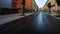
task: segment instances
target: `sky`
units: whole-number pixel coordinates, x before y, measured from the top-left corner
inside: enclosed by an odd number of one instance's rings
[[[37,4],[39,7],[40,8],[42,8],[43,7],[47,0],[35,0]]]

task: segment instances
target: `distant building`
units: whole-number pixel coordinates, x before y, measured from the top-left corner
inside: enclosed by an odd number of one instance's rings
[[[48,0],[47,1],[44,6],[43,9],[44,11],[49,12],[49,9],[47,5],[49,2]]]
[[[38,7],[38,6],[35,1],[36,0],[32,0],[32,9],[33,11],[37,11]]]

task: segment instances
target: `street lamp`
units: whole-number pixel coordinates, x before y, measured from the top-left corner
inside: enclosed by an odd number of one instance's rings
[[[25,0],[22,0],[23,9],[22,7],[23,11],[23,14],[21,15],[24,15],[25,5]]]

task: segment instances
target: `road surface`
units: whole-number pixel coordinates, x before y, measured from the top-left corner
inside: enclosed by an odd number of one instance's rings
[[[15,27],[17,28],[13,28],[7,31],[4,32],[7,33],[12,34],[10,33],[15,34],[59,34],[60,32],[59,33],[60,29],[59,26],[60,28],[60,20],[58,20],[47,14],[43,12],[40,12],[39,14],[32,18],[32,20],[30,20],[27,24],[26,22],[23,24],[16,26]]]

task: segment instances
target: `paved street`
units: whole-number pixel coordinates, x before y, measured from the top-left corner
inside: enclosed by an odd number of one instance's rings
[[[60,0],[0,0],[0,34],[60,34]]]
[[[1,30],[2,34],[4,30],[4,33],[13,34],[59,34],[60,32],[59,33],[60,29],[60,20],[58,20],[47,14],[43,12],[38,12],[40,13],[33,17],[32,18],[29,22],[27,22],[29,19],[26,21],[24,21],[24,23],[17,25],[15,27],[8,29],[7,28],[2,31]],[[7,30],[6,31],[6,29],[7,29]]]
[[[48,15],[42,12],[40,14],[35,17],[26,25],[20,30],[22,31],[19,30],[18,32],[22,33],[21,32],[23,33],[34,34],[58,34],[58,27],[60,26],[56,26],[59,24],[57,23],[60,23],[59,21]]]

